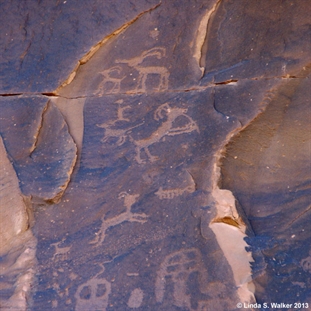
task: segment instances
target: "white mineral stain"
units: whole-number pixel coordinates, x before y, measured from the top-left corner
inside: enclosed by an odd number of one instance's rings
[[[214,165],[212,197],[216,208],[217,214],[216,216],[209,225],[210,229],[214,232],[216,239],[226,258],[231,268],[236,286],[238,288],[237,293],[239,298],[242,303],[251,303],[256,301],[254,295],[255,287],[252,281],[252,273],[250,263],[254,261],[250,252],[246,251],[247,244],[244,239],[247,235],[245,234],[246,226],[240,217],[237,211],[234,197],[231,191],[224,189],[220,189],[218,186],[218,181],[220,177],[220,169],[218,165],[218,158],[216,155],[216,160]]]
[[[19,188],[18,179],[12,164],[8,158],[6,150],[1,135],[0,137],[0,235],[0,256],[4,259],[0,263],[0,267],[1,279],[0,284],[1,288],[10,288],[13,282],[14,291],[12,295],[9,299],[0,299],[0,306],[1,310],[26,310],[29,306],[29,294],[31,286],[34,280],[36,261],[36,249],[37,241],[29,228],[29,215],[31,212],[29,205],[28,208]]]

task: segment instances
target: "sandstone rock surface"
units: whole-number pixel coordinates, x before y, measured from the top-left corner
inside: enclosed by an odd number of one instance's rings
[[[310,89],[311,55],[311,2],[300,0],[294,2],[275,0],[265,2],[217,0],[181,1],[161,0],[72,2],[68,1],[12,1],[0,5],[3,24],[0,42],[4,52],[1,57],[0,97],[1,173],[0,197],[1,224],[10,230],[0,230],[1,308],[24,310],[177,310],[182,311],[237,310],[241,302],[245,310],[253,310],[252,304],[277,303],[300,304],[311,307],[310,278],[310,233],[309,224],[311,167],[310,158],[311,128]]]

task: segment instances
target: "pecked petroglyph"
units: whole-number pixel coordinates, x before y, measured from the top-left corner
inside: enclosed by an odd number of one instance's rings
[[[59,245],[64,241],[60,241],[60,242],[53,243],[50,245],[55,247],[55,252],[52,258],[52,261],[56,261],[55,262],[59,261],[63,261],[68,259],[68,254],[72,246],[64,247],[59,247]]]
[[[162,66],[154,66],[143,64],[147,58],[153,58],[160,59],[166,56],[166,49],[163,47],[156,47],[143,52],[139,56],[129,59],[119,59],[114,62],[119,63],[124,63],[138,71],[138,76],[136,88],[136,92],[146,92],[147,88],[147,79],[149,75],[155,75],[159,76],[158,86],[157,84],[156,90],[161,91],[168,89],[168,79],[170,74],[166,67]]]
[[[158,129],[154,132],[147,138],[139,140],[135,140],[130,135],[130,139],[136,147],[136,153],[135,160],[140,164],[147,162],[141,158],[142,149],[151,163],[155,161],[159,158],[152,155],[148,148],[155,143],[159,143],[165,136],[173,136],[191,132],[196,130],[199,134],[199,129],[196,122],[192,118],[186,114],[188,110],[186,108],[172,107],[167,103],[160,105],[156,110],[154,114],[154,119],[157,121],[164,118],[163,112],[166,116],[166,120],[158,127]],[[188,121],[185,125],[178,127],[174,127],[173,122],[178,118],[182,118],[182,117],[187,119]]]
[[[127,304],[129,308],[139,308],[141,305],[143,301],[144,291],[139,288],[135,288],[131,293],[131,294],[127,303]]]
[[[104,143],[109,142],[107,141],[111,138],[117,138],[116,145],[120,146],[124,144],[127,138],[127,136],[131,131],[133,129],[138,127],[144,123],[144,122],[140,123],[140,124],[122,129],[114,128],[115,127],[117,122],[122,121],[128,122],[131,120],[129,119],[124,117],[124,111],[132,107],[128,106],[130,105],[122,106],[123,102],[122,98],[114,103],[118,105],[117,115],[117,119],[108,121],[108,122],[100,124],[97,124],[97,127],[105,129],[105,133],[104,137],[101,141]]]
[[[99,94],[107,93],[119,93],[121,88],[121,83],[126,77],[125,75],[121,76],[122,71],[122,67],[120,66],[116,66],[109,68],[98,73],[102,76],[102,80],[99,86]]]
[[[147,222],[148,215],[144,213],[132,213],[131,210],[132,205],[136,203],[136,199],[140,196],[137,194],[132,195],[125,192],[121,192],[117,198],[124,200],[124,206],[126,207],[126,211],[112,218],[105,219],[105,214],[102,218],[102,224],[100,229],[98,233],[96,233],[96,238],[89,243],[92,244],[100,245],[104,242],[106,235],[106,231],[110,228],[120,224],[127,221],[130,222],[136,222],[143,223]]]
[[[105,271],[103,265],[101,271],[92,278],[79,286],[75,294],[76,301],[77,301],[75,309],[77,311],[82,311],[89,310],[90,306],[92,306],[93,310],[106,310],[108,303],[109,296],[111,293],[111,283],[103,278],[99,278],[99,275]]]
[[[174,284],[173,291],[174,305],[181,308],[187,308],[191,311],[191,297],[188,293],[187,284],[190,274],[194,272],[198,272],[199,274],[201,286],[202,288],[202,281],[207,279],[207,273],[206,269],[202,265],[202,258],[201,254],[199,250],[195,248],[191,248],[189,249],[183,249],[170,254],[164,260],[161,264],[157,274],[155,289],[156,301],[161,303],[164,299],[166,288],[166,278],[170,277]]]
[[[161,187],[159,188],[157,192],[155,192],[155,195],[157,195],[159,199],[174,199],[174,198],[182,195],[185,193],[193,193],[195,190],[195,186],[194,184],[183,188],[168,189],[164,189]]]

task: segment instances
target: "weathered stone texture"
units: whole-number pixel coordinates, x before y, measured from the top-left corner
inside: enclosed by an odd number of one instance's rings
[[[311,1],[231,1],[227,0],[173,1],[103,1],[75,2],[68,1],[14,1],[0,4],[3,29],[1,33],[0,134],[3,140],[3,156],[13,175],[14,187],[3,177],[18,204],[11,207],[1,203],[2,222],[12,223],[18,229],[1,233],[1,241],[12,241],[12,249],[0,248],[4,283],[0,290],[2,308],[18,307],[22,310],[161,310],[183,311],[236,310],[238,303],[310,303],[309,203],[311,122],[310,116]],[[23,212],[22,222],[16,223],[13,213],[17,207]],[[9,189],[2,185],[0,196],[7,197]]]

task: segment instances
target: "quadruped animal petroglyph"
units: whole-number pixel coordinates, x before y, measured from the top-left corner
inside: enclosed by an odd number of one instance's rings
[[[119,93],[121,89],[121,82],[127,77],[125,76],[121,76],[122,74],[122,67],[120,66],[116,66],[109,68],[100,72],[99,74],[101,75],[103,80],[101,82],[99,86],[99,93],[101,94],[105,92],[114,94],[115,93]]]
[[[118,104],[117,119],[108,121],[108,122],[100,124],[97,124],[97,127],[105,129],[105,133],[104,137],[101,141],[105,143],[111,138],[117,137],[116,145],[120,146],[124,144],[126,140],[127,136],[131,131],[132,129],[136,128],[144,123],[144,122],[140,123],[137,125],[131,127],[123,128],[115,128],[117,123],[121,121],[129,122],[131,120],[125,117],[124,116],[124,111],[131,108],[131,106],[127,105],[122,107],[123,101],[122,99],[118,100],[113,104]]]
[[[63,247],[58,246],[64,241],[58,241],[60,242],[53,243],[50,245],[55,247],[55,252],[52,258],[52,261],[56,261],[54,262],[60,261],[64,261],[68,259],[68,253],[70,252],[71,246]]]
[[[117,124],[118,121],[122,121],[129,122],[129,119],[124,117],[123,113],[125,109],[130,109],[130,106],[126,106],[122,107],[123,101],[117,101],[118,106],[118,118],[115,120],[100,124],[96,126],[105,129],[104,139],[100,140],[104,143],[108,142],[110,138],[115,138],[117,139],[115,143],[118,147],[125,143],[127,138],[135,145],[135,151],[136,153],[135,158],[138,164],[147,163],[141,156],[143,150],[151,163],[155,161],[159,158],[151,154],[148,148],[154,144],[160,142],[167,136],[173,136],[188,133],[195,131],[200,132],[197,124],[187,113],[188,109],[178,107],[170,106],[168,102],[161,105],[154,111],[154,120],[159,121],[165,119],[157,129],[148,137],[140,140],[134,139],[132,135],[130,135],[132,129],[137,128],[144,124],[145,121],[130,127],[121,128]],[[174,123],[177,119],[185,124],[181,126],[175,126]]]
[[[148,215],[144,213],[132,213],[131,208],[136,202],[136,200],[139,196],[139,194],[130,194],[126,192],[122,192],[118,194],[118,198],[124,200],[124,206],[126,207],[126,211],[114,217],[105,220],[105,214],[102,218],[102,222],[101,227],[98,233],[96,233],[96,238],[89,243],[92,244],[96,244],[96,247],[100,245],[104,242],[106,235],[106,231],[110,228],[120,224],[127,221],[130,222],[136,222],[143,223],[147,222]]]
[[[154,114],[154,120],[159,121],[166,116],[166,120],[148,137],[144,139],[138,140],[133,139],[130,135],[130,139],[135,146],[136,153],[135,160],[140,164],[147,162],[141,158],[141,153],[143,149],[146,155],[150,162],[157,161],[158,157],[152,155],[148,148],[155,143],[159,142],[166,136],[173,136],[191,132],[196,130],[199,134],[199,129],[196,122],[189,116],[187,114],[188,109],[186,108],[172,107],[167,103],[160,105],[156,110]],[[177,127],[173,124],[176,119],[181,117],[185,118],[189,121],[185,125]]]
[[[166,49],[163,47],[155,47],[148,50],[144,51],[138,56],[128,59],[119,59],[115,60],[116,65],[101,71],[99,73],[102,79],[99,85],[99,94],[114,94],[122,92],[122,81],[128,77],[128,73],[126,69],[133,68],[136,72],[134,80],[135,82],[133,91],[137,93],[147,92],[147,90],[151,88],[157,91],[164,91],[168,89],[169,79],[170,74],[168,70],[165,66],[157,64],[157,60],[159,60],[166,57]],[[157,80],[153,86],[149,85],[148,78],[152,74]]]
[[[162,66],[155,66],[144,64],[144,61],[148,58],[153,57],[160,59],[166,56],[166,49],[163,47],[155,47],[143,52],[139,56],[129,59],[119,59],[114,62],[119,63],[124,63],[128,64],[128,66],[133,68],[138,71],[138,77],[137,81],[136,92],[146,92],[147,88],[146,82],[149,75],[159,75],[158,87],[155,89],[159,91],[168,89],[168,79],[170,74],[166,67]]]

